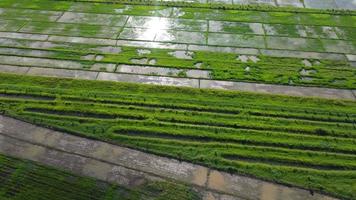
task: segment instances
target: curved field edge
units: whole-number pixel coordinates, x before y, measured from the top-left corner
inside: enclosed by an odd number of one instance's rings
[[[36,77],[0,74],[1,84],[0,111],[7,115],[37,124],[78,135],[106,141],[157,154],[204,165],[214,168],[255,177],[266,180],[300,187],[314,191],[318,191],[342,198],[349,199],[355,198],[356,161],[354,153],[356,151],[355,130],[356,102],[349,101],[267,95],[239,92],[142,85],[135,84]]]
[[[16,158],[0,154],[0,198],[4,200],[17,199],[36,199],[34,200],[47,199],[75,200],[84,199],[107,200],[120,199],[124,200],[156,199],[167,199],[171,200],[178,199],[200,199],[200,197],[187,186],[166,182],[150,182],[140,186],[128,189],[115,185],[96,180],[91,178],[78,176],[55,168],[49,167],[30,161]]]

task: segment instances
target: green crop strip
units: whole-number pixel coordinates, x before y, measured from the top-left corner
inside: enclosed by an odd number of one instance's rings
[[[356,69],[347,62],[317,59],[307,59],[311,66],[305,66],[302,62],[306,59],[294,58],[283,58],[264,56],[256,56],[257,62],[251,61],[249,57],[245,63],[239,60],[237,54],[231,53],[220,53],[201,51],[193,51],[192,58],[178,58],[171,54],[176,50],[164,49],[125,47],[119,47],[120,53],[106,53],[100,52],[100,46],[80,44],[60,43],[52,42],[54,47],[48,48],[27,48],[35,43],[33,42],[26,40],[10,40],[0,45],[0,55],[15,56],[22,56],[30,58],[47,58],[60,61],[63,60],[75,61],[81,64],[80,70],[111,71],[116,69],[99,68],[95,68],[95,64],[113,64],[124,65],[128,67],[143,67],[147,66],[156,67],[160,67],[164,69],[176,69],[183,73],[192,70],[202,70],[209,73],[209,77],[202,77],[207,79],[237,81],[254,82],[287,85],[295,85],[356,89]],[[85,60],[87,55],[96,56],[101,56],[101,61]],[[172,76],[181,77],[182,74],[173,74],[167,73],[162,76]],[[140,54],[140,51],[148,51],[144,55]],[[9,64],[5,61],[0,60],[1,64]],[[14,48],[13,45],[15,42],[18,47]],[[49,65],[44,67],[55,68]],[[137,74],[143,73],[138,70]],[[33,53],[38,50],[37,54]],[[154,63],[150,63],[153,59]]]
[[[323,192],[346,199],[355,199],[356,159],[356,102],[350,101],[290,97],[237,92],[154,86],[120,83],[36,77],[4,74],[0,74],[0,111],[4,114],[36,124],[77,135],[105,141],[157,154],[204,165],[230,172],[248,175],[275,182],[302,187],[310,190]]]
[[[44,200],[48,199],[55,200],[81,200],[85,199],[102,200],[112,200],[117,199],[124,200],[163,199],[174,200],[187,199],[196,200],[201,198],[187,186],[165,182],[150,182],[144,185],[128,189],[89,178],[77,176],[54,168],[48,167],[29,161],[11,157],[0,154],[0,198],[3,200],[19,200],[23,199],[34,200]]]
[[[187,2],[181,1],[171,2],[167,1],[135,0],[38,0],[34,1],[21,2],[21,4],[27,7],[34,8],[42,8],[60,10],[68,8],[71,5],[76,2],[79,3],[95,3],[100,4],[104,7],[109,7],[116,6],[122,4],[132,5],[153,6],[187,7],[194,8],[208,8],[218,10],[235,10],[262,11],[295,12],[296,13],[312,13],[349,15],[355,15],[355,11],[349,10],[335,10],[313,9],[309,9],[293,7],[278,7],[263,5],[231,5],[215,3],[208,3],[210,4]],[[13,5],[13,0],[3,0],[0,5],[5,6],[9,6]],[[45,3],[40,6],[37,5],[41,3]]]
[[[266,5],[259,5],[249,4],[251,5],[228,4],[216,2],[202,3],[197,2],[175,1],[146,0],[54,0],[60,2],[60,1],[85,2],[97,3],[118,4],[138,5],[153,6],[158,6],[156,5],[163,6],[183,7],[198,8],[205,8],[227,10],[241,10],[264,11],[274,11],[285,12],[308,13],[319,13],[336,14],[351,15],[355,15],[356,12],[352,10],[334,10],[328,9],[330,10],[316,9],[305,8],[291,7],[278,7]]]
[[[351,27],[356,27],[354,16],[354,11],[339,11],[333,12],[322,10],[318,10],[300,9],[301,13],[289,8],[268,7],[262,10],[248,9],[253,6],[246,6],[245,10],[243,5],[241,9],[222,9],[210,8],[188,7],[173,7],[161,5],[132,5],[104,3],[77,2],[48,0],[28,1],[19,3],[14,0],[4,0],[0,2],[0,7],[6,8],[2,14],[2,18],[19,18],[27,20],[30,18],[35,18],[39,20],[45,21],[51,13],[39,13],[35,10],[69,11],[69,9],[73,12],[79,12],[123,15],[156,16],[190,19],[232,21],[249,22],[255,22],[277,24],[293,24],[316,25]],[[180,4],[185,2],[170,2]],[[21,9],[34,9],[32,10],[23,10]]]

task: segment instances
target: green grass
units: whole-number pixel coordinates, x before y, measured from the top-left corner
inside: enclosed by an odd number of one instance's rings
[[[105,141],[157,154],[204,165],[229,172],[248,175],[275,182],[302,187],[310,190],[323,192],[346,199],[354,199],[356,191],[355,181],[356,177],[356,101],[331,100],[280,96],[237,92],[154,86],[121,83],[33,77],[4,74],[0,74],[0,111],[7,115],[40,125],[82,136]]]
[[[141,200],[148,199],[163,200],[200,199],[199,195],[194,192],[188,187],[183,185],[166,182],[149,182],[141,186],[135,187],[128,189],[118,186],[110,184],[90,178],[78,176],[61,170],[46,166],[30,161],[11,157],[0,154],[0,199],[5,200],[49,200],[82,200],[86,199],[101,200]]]

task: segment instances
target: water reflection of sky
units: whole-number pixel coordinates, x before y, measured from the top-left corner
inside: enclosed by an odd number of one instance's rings
[[[208,25],[206,20],[175,19],[162,17],[150,17],[134,16],[130,16],[124,27],[123,31],[119,34],[119,39],[137,40],[144,41],[170,42],[181,43],[187,43],[206,44],[206,38],[205,34],[207,30]]]
[[[167,30],[169,26],[169,23],[167,19],[161,18],[152,18],[146,22],[145,25],[146,30],[142,33],[144,38],[147,38],[154,37],[158,34],[167,34]]]

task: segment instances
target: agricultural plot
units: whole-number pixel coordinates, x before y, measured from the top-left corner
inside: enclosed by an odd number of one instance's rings
[[[197,164],[223,171],[305,189],[344,199],[356,199],[356,13],[353,3],[342,0],[267,0],[231,0],[167,1],[85,0],[81,1],[47,0],[24,1],[2,0],[0,4],[0,114],[52,129]],[[156,182],[128,189],[91,179],[80,177],[30,162],[0,155],[0,189],[0,198],[20,199],[27,195],[34,199],[85,199],[89,195],[97,199],[200,199],[189,187],[178,184]],[[192,88],[220,88],[339,99],[308,98]],[[91,80],[107,80],[193,87],[169,87]],[[36,77],[30,75],[71,77],[75,79]],[[349,8],[350,10],[326,10],[330,8]],[[205,172],[208,180],[211,171]],[[205,181],[206,190],[210,182]]]
[[[53,199],[54,200],[67,200],[80,199],[111,200],[118,199],[122,200],[164,199],[174,200],[175,199],[189,199],[196,200],[200,197],[186,186],[165,182],[152,182],[140,187],[128,189],[92,179],[78,176],[56,169],[40,165],[36,163],[24,160],[14,158],[0,154],[0,196],[2,200],[28,199],[41,200]]]
[[[354,12],[350,11],[291,10],[273,10],[269,12],[252,7],[250,11],[236,8],[228,10],[194,7],[151,6],[135,5],[82,3],[67,1],[55,1],[43,0],[19,3],[13,0],[5,0],[0,3],[0,65],[27,67],[53,68],[103,72],[109,72],[115,74],[125,74],[146,75],[152,77],[172,77],[196,79],[239,81],[299,86],[310,86],[352,89],[356,89],[356,66],[355,27]]]
[[[291,8],[293,7],[298,8],[321,9],[335,9],[356,10],[356,2],[351,0],[190,0],[188,1],[172,1],[175,2],[183,2],[182,5],[190,4],[194,4],[195,6],[200,5],[198,6],[203,6],[207,4],[213,4],[221,6],[225,5],[226,6],[239,6],[243,5],[254,6],[267,6],[271,8],[278,7],[287,7]],[[128,3],[124,0],[83,0],[89,2],[100,2],[121,3]],[[165,2],[163,3],[167,4],[173,3],[169,0],[161,0],[160,3]]]
[[[97,139],[149,152],[205,165],[213,168],[260,178],[271,181],[327,193],[339,197],[349,199],[355,198],[356,160],[355,154],[356,150],[355,139],[356,106],[354,101],[331,100],[265,95],[247,93],[167,87],[105,82],[33,77],[1,74],[0,96],[0,111],[4,114],[36,124],[78,135]]]

